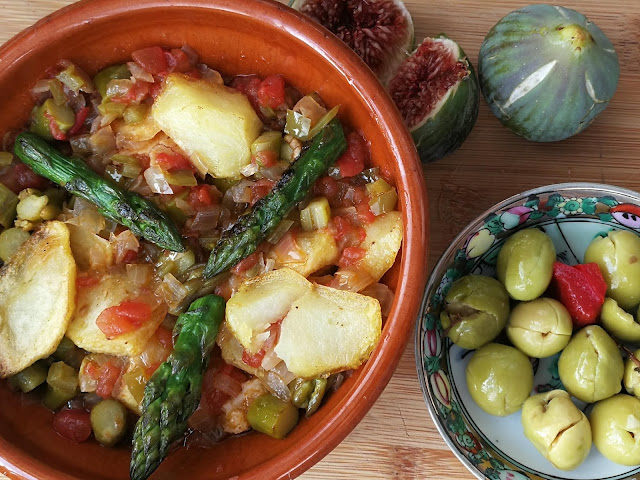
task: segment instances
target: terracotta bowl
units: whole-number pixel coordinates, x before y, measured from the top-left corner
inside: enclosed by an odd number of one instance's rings
[[[385,324],[381,340],[371,358],[308,420],[303,420],[284,441],[253,433],[230,438],[210,449],[181,448],[171,453],[152,478],[220,479],[224,478],[259,479],[291,478],[303,472],[334,448],[366,414],[389,380],[408,340],[421,299],[426,269],[426,199],[422,171],[411,138],[382,87],[358,57],[325,30],[281,4],[264,0],[136,0],[90,0],[78,2],[40,21],[0,48],[0,90],[2,97],[0,112],[0,135],[26,124],[33,101],[29,92],[35,81],[60,59],[67,58],[81,65],[91,74],[103,67],[129,59],[132,51],[145,46],[158,45],[177,47],[187,43],[199,53],[203,61],[225,74],[256,73],[262,76],[280,73],[303,91],[316,90],[329,105],[339,105],[342,121],[362,131],[371,144],[372,160],[395,179],[405,224],[402,254],[386,280],[396,293],[393,309]],[[17,479],[78,479],[107,480],[128,478],[129,450],[126,445],[115,449],[104,448],[92,440],[78,445],[57,435],[51,428],[52,414],[38,403],[11,392],[0,381],[0,472]]]

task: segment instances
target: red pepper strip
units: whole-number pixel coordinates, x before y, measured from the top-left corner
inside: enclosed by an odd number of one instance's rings
[[[574,326],[581,327],[596,323],[604,302],[607,285],[598,266],[594,263],[572,266],[555,261],[553,267],[553,276],[551,284],[551,290],[553,294],[568,310],[571,315]]]
[[[54,116],[47,112],[44,112],[44,116],[49,122],[49,128],[51,133],[55,140],[62,141],[67,139],[66,133],[59,128],[58,124],[55,119]]]
[[[80,132],[87,117],[90,110],[90,107],[83,107],[76,115],[76,119],[74,124],[67,134],[74,135]]]

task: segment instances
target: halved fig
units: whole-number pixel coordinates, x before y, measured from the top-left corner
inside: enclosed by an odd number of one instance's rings
[[[427,163],[445,156],[455,151],[465,140],[475,124],[479,106],[479,87],[473,68],[463,51],[454,41],[444,36],[433,38],[425,38],[421,44],[401,65],[389,83],[388,90],[411,132],[422,162]]]
[[[401,0],[291,0],[290,5],[322,25],[333,33],[357,53],[378,77],[383,84],[387,84],[402,61],[407,58],[413,47],[414,37],[414,28],[411,16],[404,4]]]

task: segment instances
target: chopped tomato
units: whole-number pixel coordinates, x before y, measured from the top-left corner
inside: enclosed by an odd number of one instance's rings
[[[376,217],[371,210],[370,206],[367,202],[363,202],[359,204],[356,207],[358,215],[358,218],[361,224],[369,224],[375,221]]]
[[[193,67],[188,57],[184,51],[180,49],[171,49],[171,52],[164,52],[165,56],[168,66],[168,70],[174,72],[180,72],[184,73],[192,69]]]
[[[318,196],[326,197],[332,207],[338,207],[342,206],[342,199],[344,192],[346,186],[344,182],[340,182],[329,176],[326,176],[319,179],[314,186],[314,193]]]
[[[26,165],[22,163],[18,163],[9,167],[0,175],[0,182],[12,191],[17,194],[22,190],[26,188],[32,188],[40,190],[46,189],[50,184],[49,180],[36,174]]]
[[[191,163],[187,158],[180,154],[176,153],[167,153],[163,152],[158,154],[157,155],[155,161],[157,166],[166,171],[187,170],[193,170],[193,167]]]
[[[77,275],[76,280],[76,288],[89,288],[97,285],[100,281],[99,276],[90,274],[91,273],[81,274]]]
[[[259,368],[266,353],[265,349],[261,349],[255,354],[250,354],[244,349],[242,356],[242,361],[246,364],[250,366],[255,368]]]
[[[366,237],[366,231],[361,227],[353,224],[347,217],[336,216],[332,219],[330,230],[338,244],[338,248],[342,249],[346,247],[355,247],[360,245]]]
[[[92,430],[89,411],[77,409],[64,409],[57,412],[53,418],[53,428],[59,435],[63,437],[79,443],[85,441],[91,436]]]
[[[150,47],[137,50],[132,53],[133,60],[141,67],[151,74],[156,75],[167,71],[169,67],[164,50],[158,46]]]
[[[103,398],[111,398],[114,387],[122,372],[120,367],[114,361],[107,361],[99,367],[97,374],[97,383],[96,394]]]
[[[231,88],[234,88],[243,93],[248,97],[254,107],[257,107],[259,103],[258,96],[258,90],[262,80],[256,75],[241,75],[233,78],[230,84]]]
[[[123,264],[129,264],[134,262],[138,257],[138,251],[134,250],[127,250],[125,254],[123,256],[121,262]]]
[[[120,335],[134,331],[150,320],[152,315],[152,309],[149,304],[138,301],[124,301],[118,305],[107,308],[100,314],[96,320],[96,324],[108,339],[112,339]]]
[[[352,265],[358,262],[366,254],[366,250],[360,247],[347,247],[343,249],[343,250],[340,258],[338,262],[338,266],[342,268]]]
[[[161,326],[160,325],[154,334],[158,341],[161,346],[166,349],[173,350],[173,336],[172,331]],[[168,358],[168,353],[167,356]]]
[[[260,257],[261,252],[256,251],[251,254],[236,264],[230,271],[236,275],[241,275],[251,268],[256,265]]]
[[[219,197],[219,193],[215,187],[210,185],[198,185],[190,189],[187,201],[196,211],[204,207],[210,206],[218,203]]]
[[[251,192],[251,197],[250,204],[253,205],[258,201],[267,195],[272,189],[275,181],[264,178],[255,182],[250,186]]]
[[[111,100],[116,103],[127,104],[138,104],[141,102],[149,95],[151,83],[139,80],[131,86],[125,94],[112,97]]]
[[[285,81],[283,75],[272,75],[265,78],[258,87],[257,94],[260,105],[264,107],[274,108],[274,109],[285,103]]]
[[[44,116],[49,122],[49,129],[51,133],[55,140],[63,141],[67,139],[67,136],[65,132],[61,130],[58,124],[53,115],[47,112],[44,112]]]
[[[274,166],[278,161],[279,157],[278,153],[272,150],[265,150],[256,153],[252,158],[252,163],[267,168]]]
[[[367,155],[367,146],[363,137],[356,132],[350,132],[347,137],[347,149],[336,162],[336,164],[340,170],[341,176],[345,178],[355,176],[363,171]]]
[[[223,405],[230,399],[229,395],[220,391],[214,387],[214,379],[216,375],[222,374],[230,377],[240,383],[247,381],[247,375],[235,367],[224,363],[220,366],[212,365],[205,373],[203,380],[202,396],[209,411],[214,415],[220,413]]]
[[[90,107],[84,107],[77,112],[74,124],[67,134],[74,135],[80,132],[88,115],[90,111]]]

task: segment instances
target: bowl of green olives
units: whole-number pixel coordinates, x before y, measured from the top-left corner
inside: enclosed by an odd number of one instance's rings
[[[629,480],[640,478],[640,193],[604,184],[569,183],[540,187],[506,199],[475,219],[459,234],[434,267],[426,287],[416,329],[416,358],[418,374],[425,400],[439,432],[460,461],[479,479]]]

